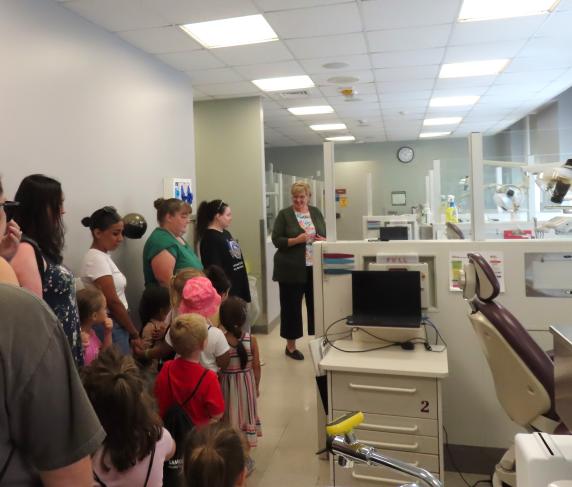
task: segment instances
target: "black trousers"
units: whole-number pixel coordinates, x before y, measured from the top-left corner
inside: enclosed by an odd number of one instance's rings
[[[313,287],[313,266],[306,266],[307,279],[305,283],[287,283],[279,282],[280,304],[280,337],[287,339],[293,340],[303,337],[302,298],[305,297],[306,301],[306,305],[308,329],[308,335],[315,335],[314,316]]]

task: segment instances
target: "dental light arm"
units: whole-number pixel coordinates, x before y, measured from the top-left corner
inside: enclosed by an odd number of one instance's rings
[[[551,202],[557,204],[561,204],[565,198],[572,184],[572,159],[568,159],[564,165],[559,167],[548,167],[544,165],[527,166],[522,169],[531,174],[537,174],[537,181],[542,189],[551,193]]]
[[[412,476],[422,481],[424,486],[435,487],[442,487],[442,483],[432,474],[426,470],[419,468],[407,463],[379,454],[373,447],[369,447],[359,442],[352,429],[364,421],[364,413],[358,412],[353,413],[349,413],[328,424],[326,428],[328,436],[327,443],[327,449],[331,452],[339,457],[338,461],[341,467],[349,466],[348,462],[357,462],[372,465],[382,465]],[[407,484],[401,487],[419,487],[419,484]]]

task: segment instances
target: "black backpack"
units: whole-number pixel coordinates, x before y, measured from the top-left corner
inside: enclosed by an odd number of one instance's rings
[[[173,457],[168,461],[164,463],[163,474],[163,487],[179,487],[182,485],[183,473],[183,448],[185,440],[190,431],[194,428],[194,423],[183,407],[194,397],[209,369],[205,369],[193,391],[185,401],[181,404],[175,402],[166,412],[163,418],[164,426],[169,432],[173,438],[176,444],[176,451]],[[170,370],[168,376],[168,382],[172,397],[174,397],[170,379]]]

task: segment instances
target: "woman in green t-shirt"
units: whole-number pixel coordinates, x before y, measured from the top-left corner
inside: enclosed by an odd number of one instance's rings
[[[143,264],[145,285],[156,284],[168,286],[170,278],[180,269],[192,267],[200,270],[204,269],[201,262],[191,247],[183,238],[189,222],[189,216],[192,210],[190,205],[176,198],[163,199],[159,198],[154,203],[157,213],[157,219],[159,226],[151,234],[145,244],[143,252]]]

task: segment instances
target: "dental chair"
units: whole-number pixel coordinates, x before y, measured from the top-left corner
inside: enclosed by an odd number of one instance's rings
[[[457,239],[464,240],[465,238],[463,231],[461,230],[459,226],[455,224],[450,222],[446,222],[445,227],[445,231],[447,239],[454,240],[452,239]]]
[[[508,415],[514,422],[532,432],[537,431],[552,433],[559,427],[560,421],[555,409],[554,386],[554,366],[548,355],[543,351],[517,319],[506,309],[495,301],[500,291],[500,287],[494,272],[488,263],[480,254],[470,253],[461,276],[461,285],[464,299],[469,303],[471,310],[469,317],[488,363],[493,377],[497,398]],[[496,466],[493,476],[493,487],[499,487],[505,485],[516,486],[514,451],[514,444],[505,454]]]

